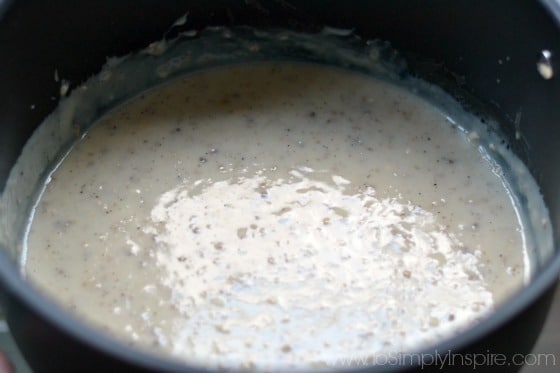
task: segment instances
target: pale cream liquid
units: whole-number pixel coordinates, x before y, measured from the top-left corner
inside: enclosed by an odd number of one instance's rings
[[[395,86],[360,75],[312,65],[268,64],[216,69],[188,76],[139,96],[101,119],[53,172],[37,206],[27,239],[26,271],[29,277],[50,295],[88,321],[135,345],[203,365],[265,369],[283,367],[333,366],[348,357],[377,355],[419,349],[452,335],[482,317],[524,283],[527,271],[521,229],[513,204],[502,180],[467,137],[430,104]]]

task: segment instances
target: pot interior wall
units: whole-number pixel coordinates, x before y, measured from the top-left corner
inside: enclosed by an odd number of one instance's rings
[[[546,81],[539,76],[535,67],[540,51],[560,45],[560,40],[556,26],[539,4],[529,0],[517,1],[514,7],[506,0],[484,2],[460,0],[452,2],[437,0],[414,2],[404,0],[390,1],[269,1],[186,1],[162,2],[142,0],[138,1],[101,1],[85,3],[59,0],[49,2],[31,1],[15,2],[5,15],[0,32],[3,49],[0,70],[4,72],[0,89],[0,146],[3,150],[0,160],[0,189],[4,187],[6,177],[22,146],[33,130],[55,106],[59,95],[59,84],[53,79],[55,71],[74,87],[99,70],[107,56],[123,55],[162,37],[177,18],[188,12],[186,29],[201,28],[210,25],[231,25],[248,24],[260,27],[280,27],[315,32],[325,25],[353,29],[363,37],[389,40],[396,49],[426,57],[415,61],[411,60],[411,69],[429,80],[440,80],[446,73],[450,80],[449,88],[459,95],[467,91],[498,112],[508,123],[510,134],[515,122],[523,136],[522,141],[514,142],[514,147],[528,163],[542,189],[556,227],[559,218],[558,173],[554,164],[554,153],[560,141],[560,130],[550,125],[560,117],[560,106],[545,104],[559,100],[558,78]],[[166,35],[171,38],[178,30],[172,30]]]

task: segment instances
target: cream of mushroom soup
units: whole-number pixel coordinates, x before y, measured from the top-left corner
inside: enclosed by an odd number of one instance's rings
[[[464,131],[446,113],[402,87],[358,73],[313,64],[269,62],[220,67],[190,74],[138,95],[100,118],[52,171],[36,204],[26,239],[25,273],[37,286],[79,316],[127,343],[190,363],[219,367],[267,370],[332,366],[348,356],[370,356],[416,350],[458,333],[486,315],[524,284],[530,274],[524,230],[512,193],[495,162],[478,148],[478,133]]]

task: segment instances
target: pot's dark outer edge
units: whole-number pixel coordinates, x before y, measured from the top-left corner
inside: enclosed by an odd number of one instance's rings
[[[560,145],[560,128],[553,125],[560,120],[560,105],[550,105],[560,101],[560,80],[543,81],[536,72],[535,63],[541,50],[546,49],[559,54],[560,41],[558,28],[536,1],[524,0],[513,2],[505,0],[487,1],[468,0],[444,1],[356,1],[351,3],[331,1],[209,1],[205,2],[179,1],[158,2],[145,0],[81,2],[28,0],[17,2],[2,16],[8,2],[0,2],[0,45],[3,49],[0,61],[0,178],[2,191],[9,171],[21,148],[33,130],[55,106],[59,85],[52,79],[55,70],[75,86],[97,71],[107,56],[122,55],[160,38],[175,19],[189,10],[188,28],[200,28],[205,25],[250,24],[257,26],[289,27],[302,30],[317,30],[324,24],[343,28],[356,27],[356,33],[388,39],[399,49],[429,56],[462,79],[464,89],[487,103],[509,123],[520,113],[519,129],[525,137],[518,150],[528,163],[543,191],[556,231],[560,232],[560,171],[556,162]],[[35,292],[23,281],[9,259],[0,254],[1,295],[10,327],[32,367],[38,371],[117,371],[147,369],[176,371],[182,367],[143,356],[98,334],[88,340],[89,329],[78,326]],[[438,346],[439,351],[488,352],[512,354],[529,352],[544,322],[560,267],[560,254],[537,275],[534,283],[492,317],[449,343]],[[552,0],[544,2],[555,15],[559,7]],[[420,66],[410,66],[414,70],[424,73]],[[378,367],[377,371],[389,370],[395,367]],[[136,26],[143,21],[142,32]]]

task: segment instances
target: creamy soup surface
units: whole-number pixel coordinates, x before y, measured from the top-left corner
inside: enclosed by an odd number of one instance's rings
[[[101,118],[53,171],[37,204],[27,235],[25,271],[31,280],[73,312],[128,343],[195,364],[256,369],[330,367],[351,356],[371,356],[419,349],[456,333],[484,316],[525,282],[527,269],[521,229],[512,200],[502,180],[472,141],[431,104],[394,85],[350,72],[316,65],[276,63],[224,67],[189,75],[140,95]]]

